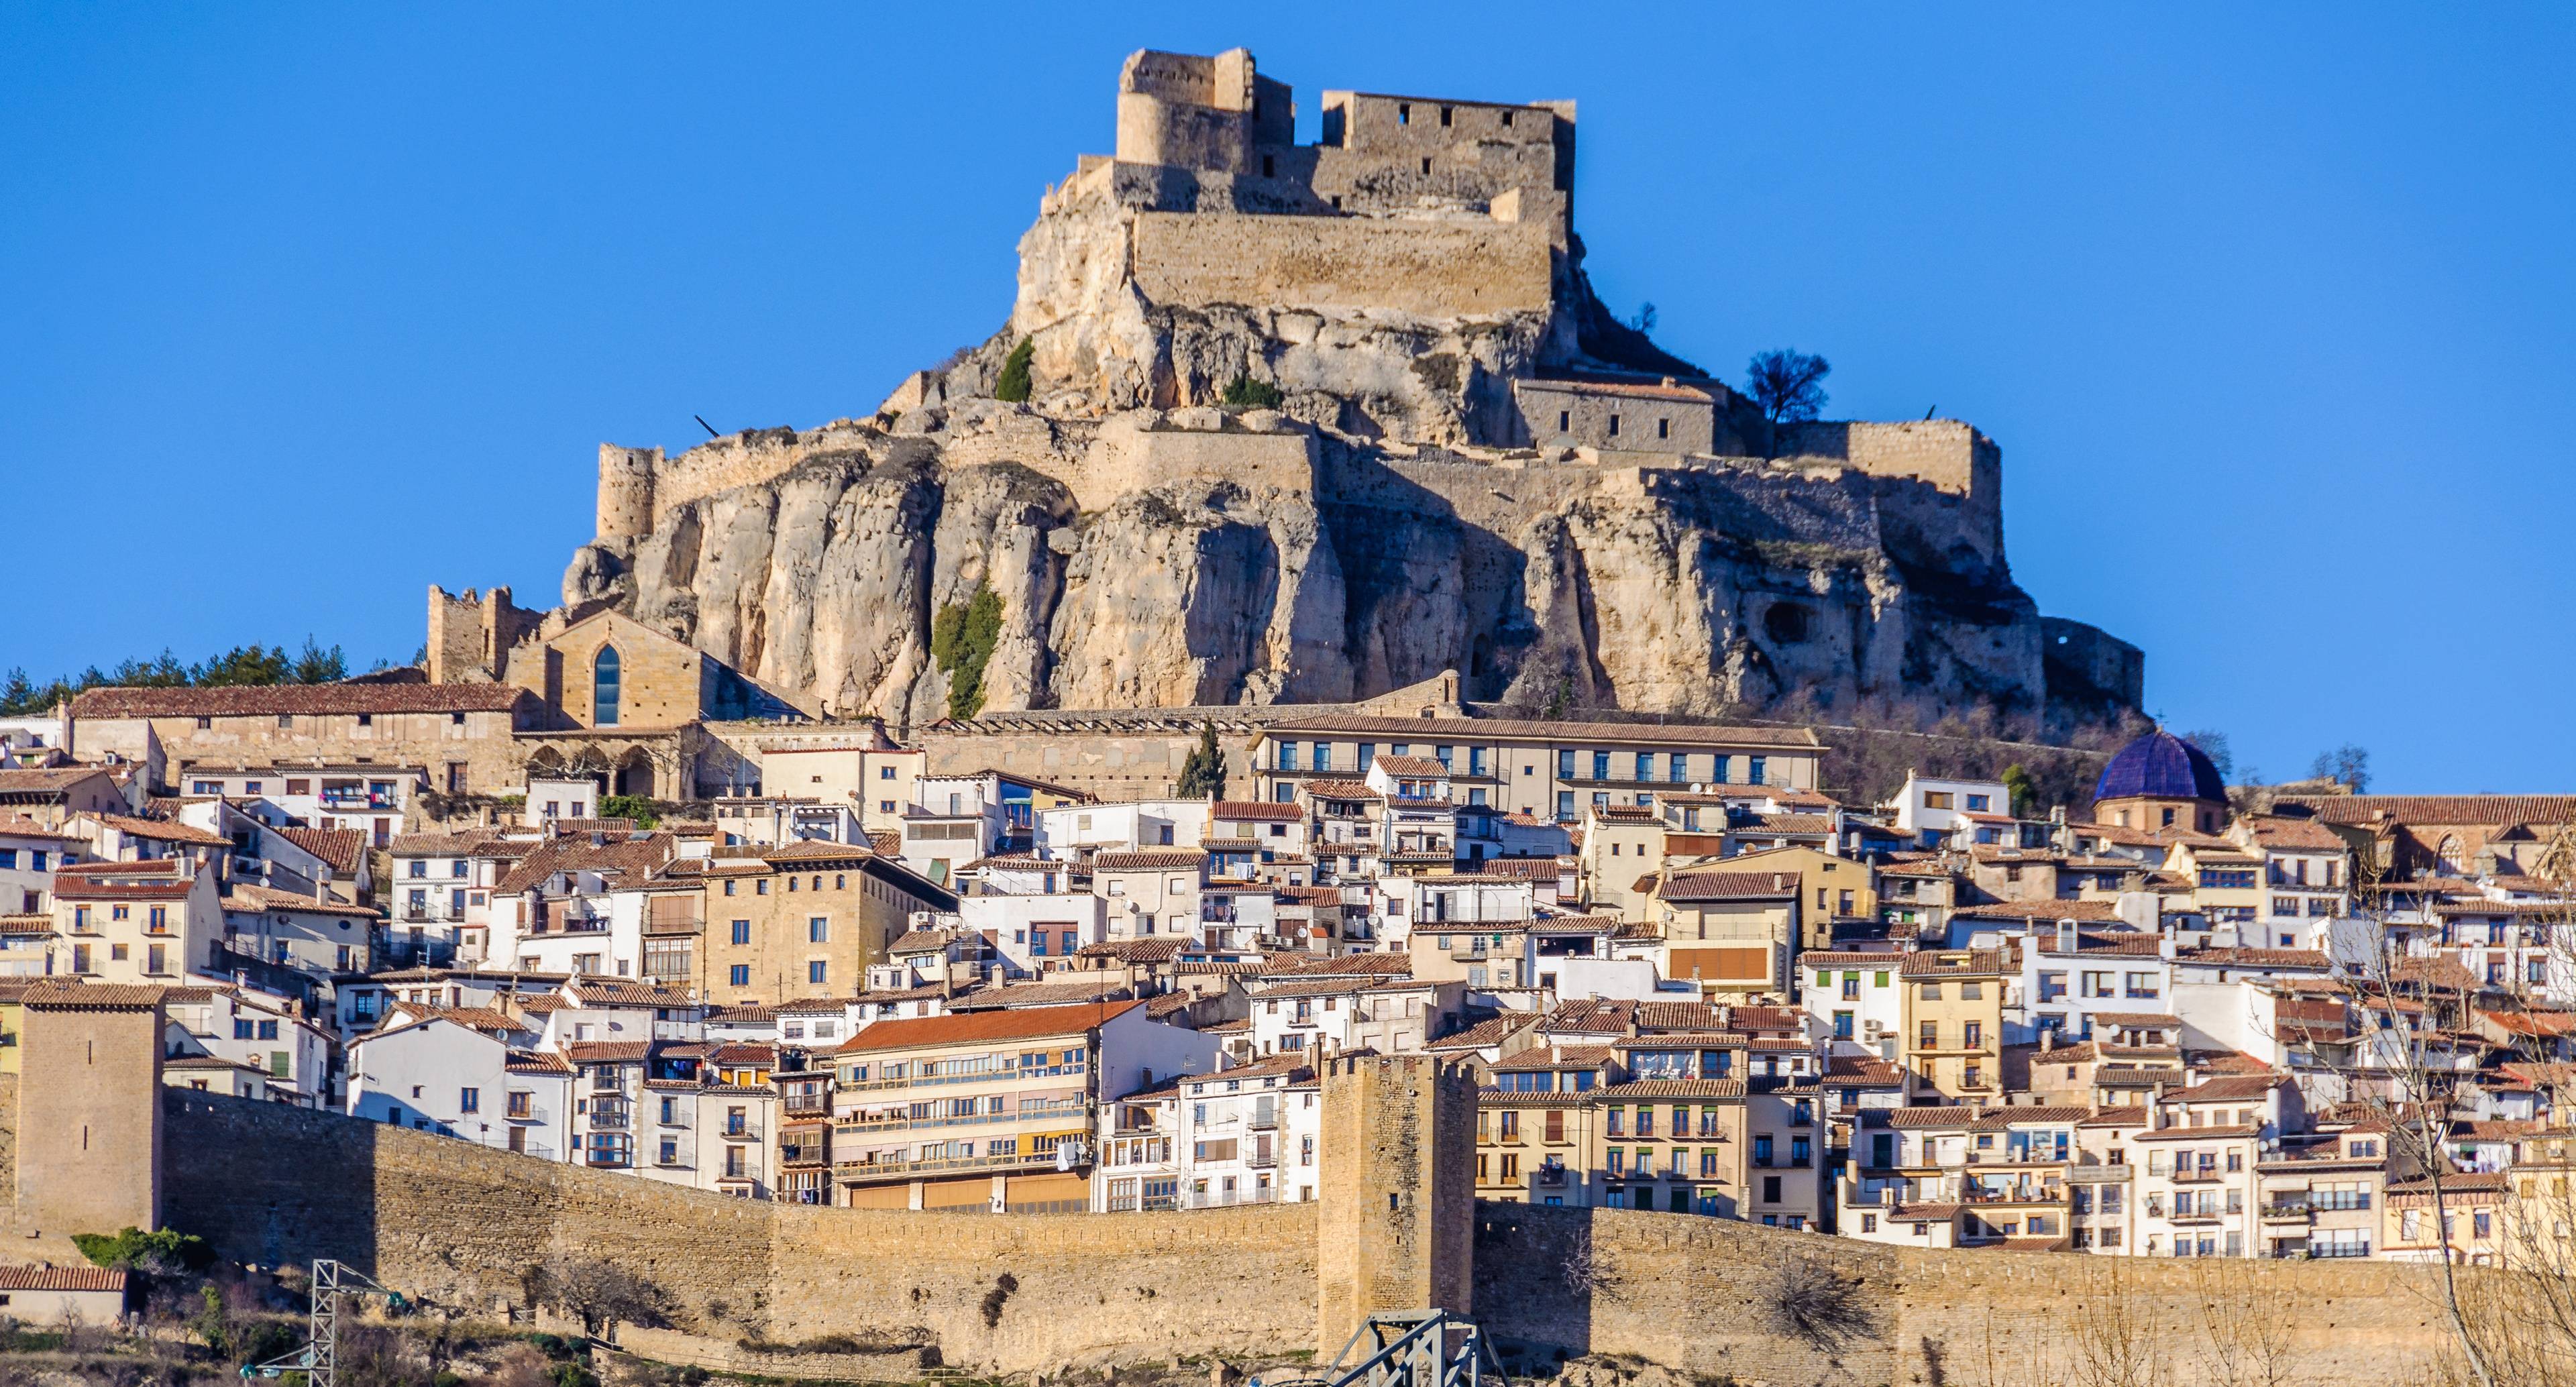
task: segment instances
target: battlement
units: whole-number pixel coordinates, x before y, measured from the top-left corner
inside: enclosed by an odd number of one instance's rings
[[[1121,68],[1114,163],[1205,177],[1120,179],[1122,193],[1158,210],[1263,214],[1421,217],[1443,211],[1546,226],[1560,249],[1569,228],[1574,167],[1574,102],[1507,103],[1327,90],[1322,95],[1320,140],[1309,147],[1294,142],[1295,101],[1291,86],[1259,74],[1252,53],[1240,47],[1212,57],[1139,50]]]
[[[508,586],[495,586],[483,595],[470,588],[453,596],[434,583],[428,589],[426,669],[429,683],[467,682],[477,678],[498,679],[503,675],[509,651],[548,614],[516,607]],[[610,475],[603,465],[603,492]],[[648,471],[643,484],[651,485]]]

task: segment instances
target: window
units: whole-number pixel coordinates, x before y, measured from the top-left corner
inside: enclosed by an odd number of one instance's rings
[[[730,931],[731,944],[738,946],[745,946],[751,943],[751,923],[746,919],[731,920]]]
[[[829,934],[828,919],[823,917],[809,918],[809,943],[827,943]]]
[[[750,985],[750,966],[743,964],[731,965],[729,972],[729,984],[738,987]]]
[[[824,960],[811,960],[808,965],[809,983],[819,985],[827,983],[828,963]]]
[[[1641,752],[1635,754],[1635,770],[1633,778],[1639,781],[1646,781],[1653,779],[1653,765],[1654,757],[1652,753]]]
[[[602,646],[594,660],[593,714],[595,726],[607,727],[618,725],[620,718],[621,686],[621,661],[615,646]]]
[[[1592,754],[1592,779],[1605,782],[1611,778],[1611,754],[1607,752],[1597,751]]]
[[[1767,758],[1762,756],[1748,757],[1748,783],[1755,785],[1767,784],[1766,775]]]
[[[1978,794],[1970,794],[1965,796],[1965,805],[1968,812],[1982,813],[1990,811],[1991,797],[1986,795]]]
[[[468,1114],[479,1112],[479,1088],[464,1087],[460,1089],[458,1112]]]

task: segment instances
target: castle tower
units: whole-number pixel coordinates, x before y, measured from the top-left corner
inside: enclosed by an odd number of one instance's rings
[[[662,448],[630,448],[603,442],[598,451],[599,470],[596,537],[602,543],[625,541],[641,537],[650,530],[653,518],[655,475],[665,459]]]
[[[160,1167],[163,1143],[162,1062],[165,1019],[161,988],[123,985],[39,984],[24,994],[16,1181],[17,1212],[20,1225],[52,1233],[113,1233],[125,1227],[156,1228],[160,1217]]]
[[[1329,1361],[1372,1313],[1439,1308],[1463,1315],[1471,1310],[1475,1089],[1472,1079],[1427,1056],[1330,1058],[1322,1073],[1322,1177],[1318,1218],[1318,1358]]]
[[[509,651],[543,616],[515,606],[508,586],[497,586],[480,595],[470,589],[454,597],[434,583],[428,589],[426,674],[430,683],[451,683],[486,677],[497,680],[506,678]]]

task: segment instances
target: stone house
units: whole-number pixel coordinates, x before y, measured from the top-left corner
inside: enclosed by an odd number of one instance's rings
[[[775,1005],[802,998],[844,997],[864,987],[872,969],[890,960],[890,947],[906,935],[917,912],[954,913],[961,901],[946,888],[861,845],[810,840],[771,847],[721,849],[698,870],[695,893],[650,887],[639,894],[639,910],[649,910],[650,976],[686,983],[704,997]]]

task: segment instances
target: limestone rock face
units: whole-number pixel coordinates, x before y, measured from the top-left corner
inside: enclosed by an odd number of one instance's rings
[[[1070,466],[1055,434],[942,428],[920,436],[879,430],[860,449],[676,507],[636,541],[586,545],[566,572],[567,601],[608,601],[835,715],[876,714],[902,726],[944,716],[950,677],[932,663],[929,632],[938,612],[989,586],[1001,601],[1002,635],[984,673],[985,707],[1139,707],[1352,701],[1458,669],[1468,695],[1538,708],[1601,707],[1694,714],[1908,708],[1933,716],[1979,706],[2040,718],[2047,690],[2039,617],[2010,585],[1925,591],[1890,556],[1868,479],[1773,468],[1627,471],[1397,459],[1347,441],[1321,449],[1312,491],[1191,476],[1133,490],[1085,515],[1065,483],[1039,469]],[[996,436],[1021,438],[1029,462],[997,457]]]
[[[566,604],[616,606],[823,710],[914,726],[948,714],[953,676],[932,658],[932,624],[988,589],[1000,600],[1001,631],[981,675],[983,709],[1345,702],[1460,671],[1465,697],[1549,710],[1943,718],[1976,711],[2040,735],[2134,711],[2138,652],[2081,623],[2042,620],[2002,559],[1999,451],[1961,423],[1772,425],[1602,307],[1582,274],[1580,238],[1529,239],[1491,205],[1396,207],[1357,229],[1333,206],[1266,220],[1247,215],[1245,184],[1113,161],[1090,164],[1048,194],[1022,243],[1011,319],[983,345],[902,382],[871,418],[722,439],[668,460],[656,450],[603,449],[601,538],[577,551],[563,579]],[[1470,257],[1414,252],[1420,247],[1483,245],[1523,254],[1488,298]],[[1653,417],[1677,396],[1713,412],[1687,446]],[[995,398],[1004,362],[1023,340],[1032,350],[1027,400]],[[1351,231],[1374,256],[1370,282],[1315,229]],[[1139,287],[1278,285],[1263,303]],[[1528,388],[1593,394],[1523,416],[1514,389]],[[1584,446],[1572,446],[1574,409],[1598,410]],[[1263,398],[1224,403],[1238,379]]]

